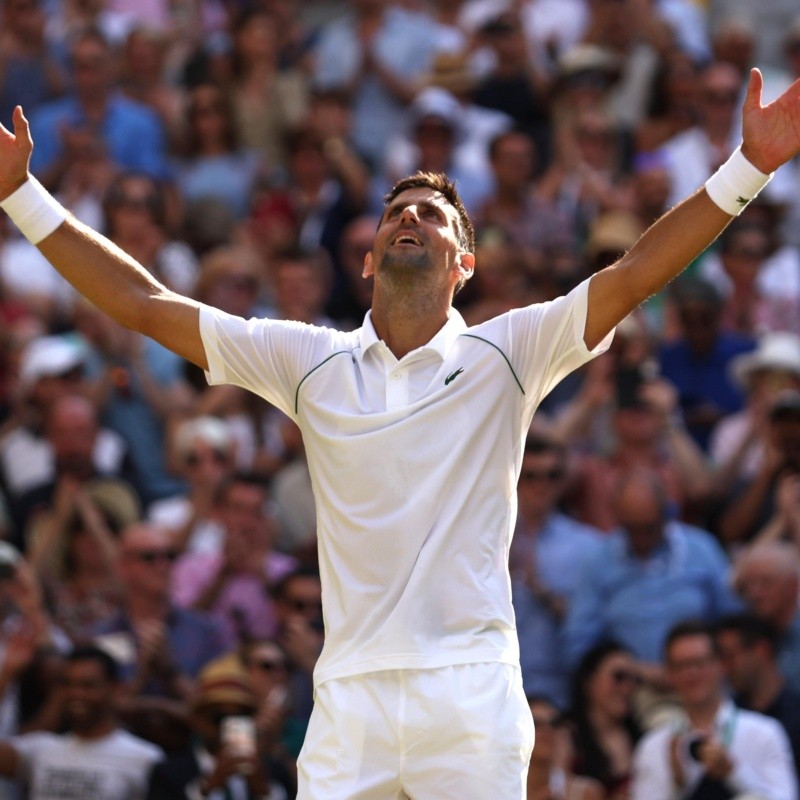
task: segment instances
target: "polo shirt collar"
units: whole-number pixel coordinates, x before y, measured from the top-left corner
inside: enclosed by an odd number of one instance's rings
[[[431,340],[414,352],[422,350],[431,350],[439,354],[442,359],[446,357],[458,337],[467,330],[467,325],[462,316],[455,308],[451,308],[447,322],[434,336]],[[378,337],[372,322],[370,309],[366,315],[359,331],[359,341],[360,347],[356,355],[361,361],[368,350],[383,341]]]

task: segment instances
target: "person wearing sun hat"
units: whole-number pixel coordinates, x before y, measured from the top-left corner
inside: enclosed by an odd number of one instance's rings
[[[730,361],[729,370],[731,377],[746,394],[746,403],[743,409],[722,419],[713,430],[709,444],[709,451],[712,461],[721,468],[727,480],[746,479],[755,475],[762,461],[764,452],[764,439],[758,432],[763,428],[771,401],[779,391],[790,389],[800,389],[800,336],[789,332],[780,331],[763,334],[754,350],[740,354]]]
[[[293,787],[286,765],[272,759],[264,758],[256,742],[249,749],[227,740],[225,732],[233,725],[252,726],[257,704],[255,689],[236,654],[229,654],[209,663],[200,673],[189,702],[190,713],[191,741],[187,747],[169,755],[167,759],[156,767],[151,776],[148,800],[189,800],[200,797],[208,800],[287,800]]]

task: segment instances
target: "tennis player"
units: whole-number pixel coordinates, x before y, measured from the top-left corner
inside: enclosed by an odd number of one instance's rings
[[[454,187],[443,176],[422,174],[401,181],[389,194],[363,274],[374,277],[373,305],[360,329],[346,333],[288,321],[236,318],[171,292],[123,252],[69,215],[28,173],[31,138],[22,109],[15,109],[12,132],[0,130],[0,203],[22,232],[81,293],[122,324],[151,337],[204,369],[211,384],[232,383],[255,392],[296,420],[303,432],[316,499],[326,641],[315,673],[316,703],[299,763],[300,800],[511,800],[522,797],[535,732],[522,689],[507,564],[515,511],[515,490],[525,436],[538,403],[560,380],[607,347],[616,324],[648,297],[661,289],[712,242],[768,181],[772,172],[800,151],[800,81],[766,108],[761,106],[762,76],[753,70],[743,111],[743,144],[704,186],[654,224],[624,257],[555,301],[514,310],[471,328],[452,307],[453,294],[475,270],[473,228]]]

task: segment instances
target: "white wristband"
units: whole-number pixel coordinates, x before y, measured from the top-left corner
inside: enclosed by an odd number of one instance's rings
[[[5,211],[21,232],[32,244],[36,245],[52,233],[64,222],[68,215],[67,210],[56,201],[34,177],[30,177],[24,184],[0,203],[0,207]]]
[[[750,163],[738,147],[729,158],[705,183],[706,192],[714,203],[731,216],[738,216],[751,201],[771,179],[774,173],[767,174],[763,173]]]

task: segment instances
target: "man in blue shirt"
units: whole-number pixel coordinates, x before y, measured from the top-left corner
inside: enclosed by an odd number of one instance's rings
[[[73,44],[71,56],[75,92],[61,99],[40,106],[31,117],[31,129],[36,139],[36,147],[31,162],[46,185],[56,189],[76,156],[91,153],[97,158],[107,157],[119,168],[142,171],[160,179],[167,175],[166,140],[161,123],[155,112],[116,93],[113,88],[113,62],[109,45],[98,31],[90,29],[81,34]]]
[[[558,638],[565,613],[572,601],[583,566],[602,545],[601,532],[560,512],[556,506],[565,487],[566,455],[561,445],[545,436],[531,434],[526,441],[518,488],[518,515],[510,557],[512,592],[519,641],[523,683],[526,694],[548,697],[559,707],[565,707],[568,700],[568,673],[563,664]]]
[[[657,680],[661,673],[660,662],[666,636],[672,626],[686,619],[714,620],[722,614],[737,609],[737,601],[727,588],[728,565],[724,553],[711,534],[687,524],[667,519],[665,495],[657,477],[648,472],[632,471],[621,478],[614,496],[619,528],[586,563],[565,623],[563,634],[564,653],[569,666],[574,666],[588,649],[604,637],[620,640],[642,663],[642,675]]]

